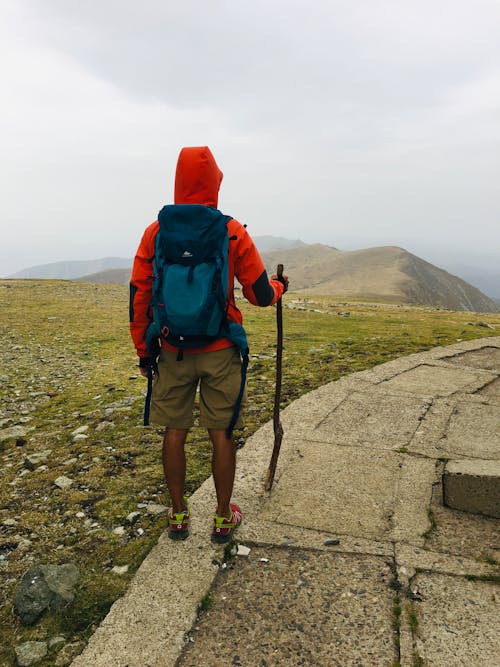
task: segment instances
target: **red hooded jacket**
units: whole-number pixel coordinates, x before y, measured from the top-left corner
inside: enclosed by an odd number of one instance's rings
[[[232,321],[242,324],[242,314],[236,306],[234,296],[234,277],[241,284],[244,297],[251,303],[257,306],[273,305],[282,296],[284,288],[282,283],[276,280],[269,280],[263,262],[257,249],[246,229],[236,219],[231,219],[228,224],[228,232],[230,239],[228,261],[229,274],[228,295],[228,318]],[[223,176],[209,148],[205,147],[186,147],[181,150],[176,168],[174,204],[201,204],[217,209],[219,189]],[[149,356],[145,341],[146,331],[152,319],[151,304],[155,239],[159,229],[159,224],[156,220],[145,230],[135,257],[132,271],[130,287],[130,327],[131,335],[139,357],[144,358]],[[186,349],[185,354],[213,351],[229,347],[234,344],[228,339],[222,338],[206,346],[192,350]],[[162,340],[162,346],[168,349],[175,350],[171,345]]]

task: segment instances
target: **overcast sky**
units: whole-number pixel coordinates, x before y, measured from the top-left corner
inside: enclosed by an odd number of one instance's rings
[[[1,144],[1,192],[0,276],[28,266],[62,260],[134,255],[143,228],[155,219],[162,205],[171,201],[176,158],[182,145],[209,145],[225,175],[219,202],[220,208],[248,225],[251,235],[271,234],[329,244],[345,250],[380,245],[399,245],[446,268],[447,262],[480,263],[491,266],[500,263],[500,9],[499,0],[252,0],[141,0],[0,0]]]

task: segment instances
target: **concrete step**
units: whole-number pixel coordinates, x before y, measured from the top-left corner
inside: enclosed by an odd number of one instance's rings
[[[450,508],[477,514],[500,518],[500,460],[450,460],[446,465],[443,475],[443,503]]]

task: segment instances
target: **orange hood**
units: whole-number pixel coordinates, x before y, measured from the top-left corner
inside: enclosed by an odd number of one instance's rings
[[[216,208],[218,203],[218,194],[223,175],[219,168],[211,151],[206,145],[201,147],[185,147],[180,150],[176,171],[174,200],[175,204],[200,204]]]

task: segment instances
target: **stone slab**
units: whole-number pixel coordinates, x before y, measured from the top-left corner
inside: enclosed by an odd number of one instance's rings
[[[436,466],[434,460],[410,456],[404,456],[401,465],[397,487],[394,512],[390,539],[394,541],[423,545],[425,540],[424,534],[430,526],[429,516],[428,512],[431,501],[433,484],[436,477]]]
[[[445,361],[451,357],[467,352],[474,352],[479,351],[485,348],[496,348],[500,349],[500,336],[490,336],[477,339],[472,339],[467,341],[463,341],[449,346],[433,348],[426,353],[427,359],[441,359]]]
[[[189,539],[184,542],[177,542],[167,539],[165,532],[136,573],[125,595],[115,602],[107,616],[93,635],[83,653],[72,662],[72,667],[169,667],[174,664],[182,648],[185,634],[195,622],[198,603],[210,587],[218,569],[211,561],[222,558],[222,547],[212,545],[210,541],[211,511],[213,507],[212,484],[210,479],[210,484],[204,483],[191,500],[192,524]],[[181,567],[182,576],[178,575]]]
[[[466,576],[481,577],[498,576],[500,568],[496,565],[471,558],[465,558],[461,556],[438,552],[398,542],[395,547],[396,563],[399,571],[404,568],[403,575],[409,578],[415,575],[416,571],[430,571],[457,576]],[[404,578],[400,576],[400,581]]]
[[[421,600],[414,603],[417,614],[418,624],[415,645],[417,653],[426,665],[477,665],[483,667],[498,667],[500,652],[500,615],[498,611],[498,587],[491,582],[471,581],[463,578],[434,573],[418,573],[413,583]]]
[[[481,398],[484,401],[489,403],[500,404],[500,378],[497,378],[492,382],[475,392],[474,396]]]
[[[489,373],[462,368],[452,368],[445,365],[435,365],[423,364],[415,368],[404,372],[384,382],[383,386],[393,393],[398,391],[421,396],[447,396],[458,391],[468,390],[472,391],[480,388],[491,381],[492,377]]]
[[[409,444],[408,448],[411,452],[421,454],[433,458],[445,458],[447,453],[445,450],[447,442],[444,438],[447,432],[449,422],[457,401],[457,398],[438,398],[433,400],[432,404],[424,418],[415,433],[413,438]]]
[[[426,539],[425,548],[434,551],[481,561],[493,560],[500,563],[500,521],[490,517],[468,513],[453,509],[442,505],[442,492],[439,501],[432,504],[432,509],[436,526]]]
[[[253,522],[245,522],[238,530],[237,541],[244,544],[256,544],[260,546],[271,545],[286,547],[301,547],[319,551],[367,554],[379,556],[392,557],[394,551],[392,543],[385,541],[381,541],[313,529],[305,529],[300,527],[263,520]]]
[[[281,422],[286,433],[293,433],[294,437],[309,437],[313,431],[325,417],[327,415],[335,410],[349,395],[349,390],[345,383],[335,382],[324,386],[299,398],[281,413]]]
[[[360,665],[393,665],[397,658],[392,627],[393,592],[390,587],[392,572],[386,559],[369,556],[317,553],[309,549],[253,548],[248,558],[235,560],[234,568],[219,574],[211,593],[213,607],[201,615],[176,667],[218,667],[225,665],[261,666],[326,665],[333,667],[354,667]]]
[[[474,402],[462,401],[457,403],[451,416],[445,440],[441,445],[443,450],[452,455],[448,458],[456,458],[457,455],[465,457],[484,459],[500,459],[500,408],[495,405],[483,405]]]
[[[482,349],[473,351],[465,352],[449,357],[442,358],[442,360],[453,364],[488,370],[495,371],[500,373],[500,349],[496,347],[483,347]]]
[[[391,521],[402,456],[393,452],[376,450],[368,452],[362,448],[337,446],[328,443],[302,442],[297,444],[295,459],[288,464],[287,469],[273,489],[272,501],[263,511],[263,519],[289,525],[374,539],[388,538],[391,527]]]
[[[500,518],[500,461],[464,460],[456,460],[447,462],[443,476],[443,497],[445,505],[452,508],[464,511],[493,517]]]
[[[383,449],[394,449],[407,446],[430,406],[430,402],[420,398],[387,394],[374,389],[366,392],[353,392],[323,419],[310,433],[309,437],[315,440],[340,444],[351,444],[368,445]]]

